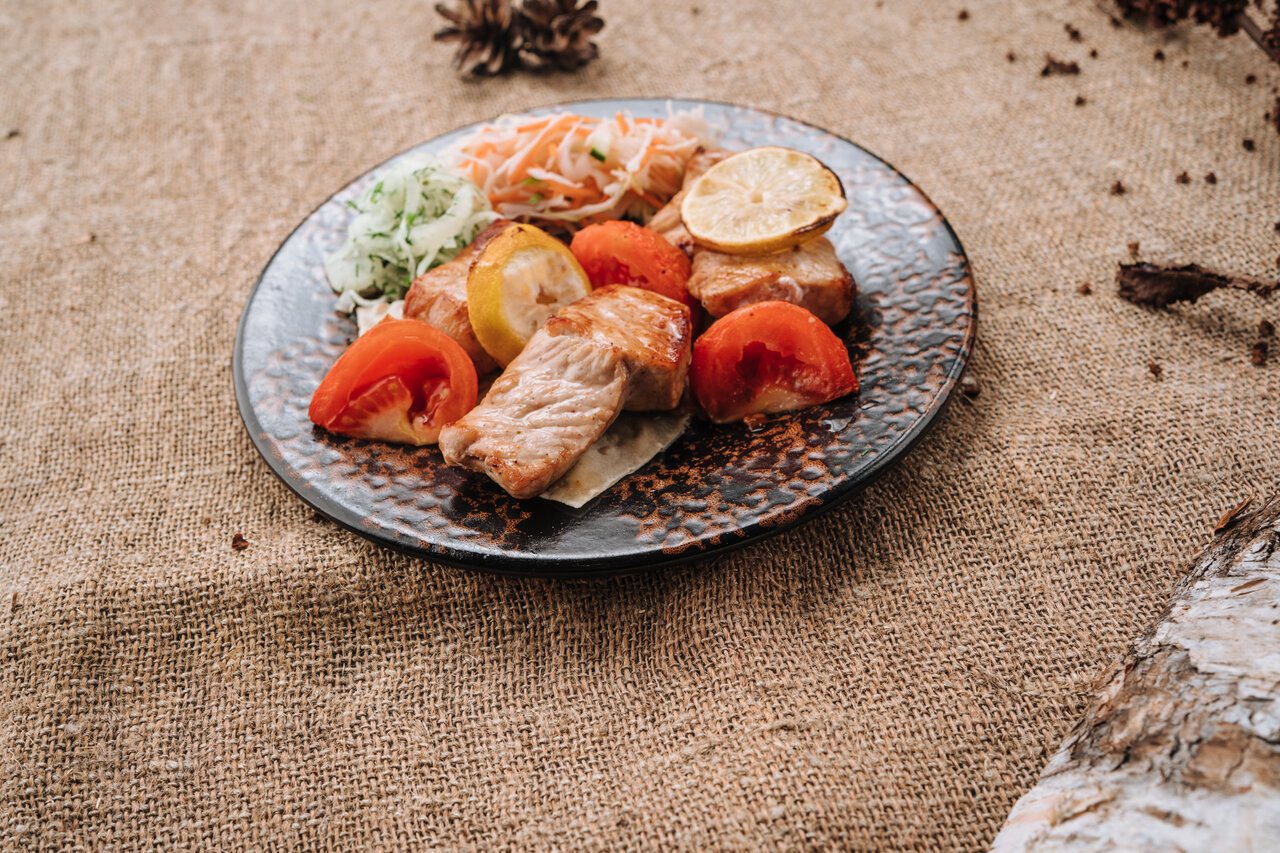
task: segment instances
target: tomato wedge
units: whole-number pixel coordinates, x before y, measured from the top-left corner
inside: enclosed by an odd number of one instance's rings
[[[614,284],[635,286],[667,296],[692,308],[697,304],[686,288],[691,272],[690,260],[682,251],[656,232],[631,222],[619,220],[590,225],[579,231],[573,238],[570,249],[586,272],[594,288]]]
[[[740,420],[751,414],[788,411],[833,400],[857,390],[857,382],[845,345],[819,318],[800,306],[776,300],[744,306],[717,320],[695,341],[689,378],[699,404],[712,420],[720,423]]]
[[[476,405],[478,379],[472,361],[459,344],[444,333],[420,321],[385,319],[359,338],[336,361],[312,397],[308,415],[313,422],[333,432],[359,438],[374,439],[421,446],[436,443],[441,427],[453,422]]]

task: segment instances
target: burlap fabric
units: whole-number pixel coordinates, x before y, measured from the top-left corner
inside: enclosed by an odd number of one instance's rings
[[[952,2],[603,2],[602,58],[578,74],[463,82],[451,71],[427,2],[168,4],[6,0],[0,8],[0,138],[0,230],[0,848],[52,850],[165,847],[228,849],[452,848],[511,849],[982,848],[1082,708],[1090,680],[1161,607],[1216,516],[1247,494],[1278,489],[1280,358],[1259,369],[1247,361],[1260,318],[1280,319],[1278,302],[1227,292],[1161,314],[1116,299],[1110,277],[1135,240],[1144,259],[1199,262],[1249,274],[1277,274],[1280,138],[1262,122],[1280,75],[1250,43],[1186,29],[1165,34],[1113,28],[1092,0],[1037,2]],[[845,507],[758,546],[680,569],[596,583],[484,577],[389,553],[313,516],[260,462],[238,418],[229,371],[236,319],[259,270],[292,227],[338,186],[395,152],[458,125],[524,107],[604,95],[675,95],[743,102],[820,124],[868,146],[913,177],[949,216],[971,255],[981,302],[975,400],[959,400],[902,465]],[[1081,63],[1079,76],[1040,76],[1046,52]]]

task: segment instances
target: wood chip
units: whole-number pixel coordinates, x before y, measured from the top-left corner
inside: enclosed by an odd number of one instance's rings
[[[1057,59],[1051,55],[1045,54],[1046,64],[1041,72],[1041,76],[1062,75],[1075,75],[1080,73],[1080,66],[1074,61],[1062,61]]]
[[[1250,363],[1254,366],[1260,367],[1265,365],[1267,361],[1269,349],[1269,342],[1266,340],[1258,340],[1251,349],[1250,354]]]
[[[1176,267],[1147,263],[1119,264],[1116,278],[1119,296],[1135,304],[1161,309],[1170,303],[1182,301],[1194,302],[1207,293],[1220,288],[1239,289],[1265,296],[1276,290],[1276,283],[1240,276],[1232,276],[1212,271],[1195,264]]]
[[[1246,498],[1240,503],[1233,508],[1225,512],[1219,519],[1213,530],[1215,535],[1230,525],[1242,511],[1252,503],[1253,497],[1251,496]]]

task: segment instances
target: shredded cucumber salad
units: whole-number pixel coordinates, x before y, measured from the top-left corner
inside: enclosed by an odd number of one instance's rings
[[[498,217],[479,186],[440,165],[434,158],[419,156],[396,167],[348,206],[356,211],[342,246],[324,260],[329,284],[339,293],[338,310],[350,312],[357,306],[402,299],[415,277],[456,257],[482,229]]]

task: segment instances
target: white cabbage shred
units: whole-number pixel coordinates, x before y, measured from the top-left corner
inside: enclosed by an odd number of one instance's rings
[[[324,260],[330,286],[339,293],[338,310],[349,312],[360,306],[403,298],[414,278],[452,259],[471,242],[477,233],[498,217],[477,185],[442,166],[434,157],[418,156],[395,167],[350,205],[356,212],[342,246]]]

